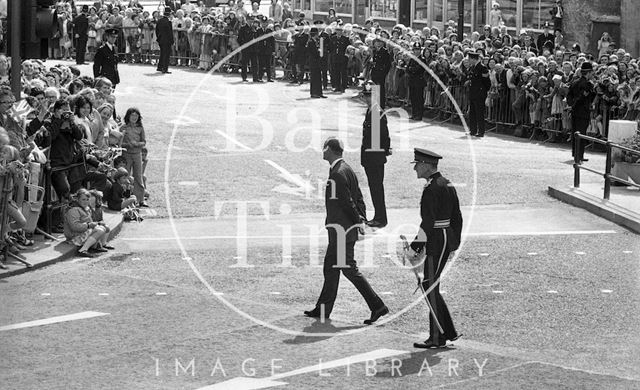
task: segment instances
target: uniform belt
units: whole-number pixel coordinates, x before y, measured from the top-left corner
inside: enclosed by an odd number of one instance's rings
[[[436,228],[446,228],[450,227],[450,220],[448,219],[444,220],[436,220],[433,227]]]

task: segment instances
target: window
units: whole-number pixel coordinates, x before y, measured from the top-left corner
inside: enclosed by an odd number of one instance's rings
[[[433,0],[433,21],[440,22],[444,21],[443,20],[443,0]]]
[[[517,0],[501,0],[499,3],[503,21],[506,26],[514,28],[517,26],[517,14],[516,12]]]
[[[310,10],[311,10],[311,0],[294,0],[290,2],[291,7],[290,8],[295,11],[294,14],[299,11]]]
[[[523,0],[523,5],[522,26],[526,29],[542,29],[545,22],[551,22],[551,16],[549,11],[551,11],[554,5],[554,1],[544,0]]]
[[[330,8],[333,8],[333,1],[331,0],[316,0],[315,3],[315,11],[318,12],[328,12]]]
[[[426,21],[428,17],[428,10],[429,0],[416,0],[415,7],[415,19],[417,20],[421,20]]]
[[[328,12],[331,7],[336,11],[336,14],[352,14],[352,0],[315,0],[315,12]]]
[[[448,3],[447,17],[447,21],[452,20],[457,23],[459,18],[458,13],[458,0],[449,0]],[[471,0],[464,0],[464,15],[463,19],[466,23],[470,23],[471,19]]]
[[[397,19],[397,0],[371,0],[371,16],[375,18],[386,18]]]
[[[486,15],[487,0],[477,0],[475,11],[475,20],[476,26],[481,26],[487,24]]]

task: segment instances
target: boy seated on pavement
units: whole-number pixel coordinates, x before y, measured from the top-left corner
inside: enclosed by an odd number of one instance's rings
[[[125,168],[119,167],[113,176],[113,182],[107,198],[107,204],[109,209],[117,211],[120,211],[131,206],[135,206],[137,201],[135,195],[131,195],[131,191],[130,189],[131,185],[130,181],[129,174]]]

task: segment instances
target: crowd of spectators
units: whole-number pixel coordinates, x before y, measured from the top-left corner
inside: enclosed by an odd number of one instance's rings
[[[135,108],[129,108],[123,117],[116,110],[116,100],[111,82],[105,78],[94,78],[81,74],[77,67],[60,64],[55,65],[39,60],[24,60],[21,65],[21,99],[17,102],[8,83],[8,59],[0,54],[0,72],[3,76],[0,82],[0,177],[5,185],[12,188],[7,200],[8,233],[1,241],[12,251],[18,251],[34,243],[25,231],[27,225],[33,226],[28,232],[32,234],[40,216],[40,226],[53,226],[53,232],[64,233],[67,239],[79,248],[78,255],[91,257],[110,248],[105,241],[108,229],[102,219],[102,207],[135,215],[138,220],[137,208],[146,206],[147,193],[144,177],[146,162],[146,142],[141,113]],[[45,208],[56,205],[52,220],[47,221],[45,212],[32,214],[33,205],[42,201],[42,188],[50,195],[45,197]]]

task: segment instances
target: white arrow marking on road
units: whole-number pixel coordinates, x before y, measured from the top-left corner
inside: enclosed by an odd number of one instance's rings
[[[253,151],[253,149],[239,142],[239,141],[225,133],[219,130],[216,130],[216,133],[220,135],[238,146],[244,149],[249,151]]]
[[[203,387],[196,390],[220,390],[224,389],[243,390],[249,390],[262,389],[277,386],[285,385],[288,383],[277,381],[280,379],[297,375],[320,371],[348,365],[410,353],[406,351],[387,349],[379,349],[370,352],[351,356],[346,358],[339,359],[305,367],[284,373],[273,375],[267,378],[238,377],[230,380]]]
[[[57,323],[61,322],[65,322],[96,317],[108,315],[111,313],[94,312],[92,311],[86,311],[73,314],[54,317],[49,318],[45,319],[26,322],[10,325],[0,327],[0,331],[4,331],[25,328],[45,325]]]
[[[302,178],[299,174],[294,174],[290,172],[283,167],[279,165],[271,160],[265,159],[264,161],[273,167],[280,172],[279,176],[296,186],[294,188],[281,185],[274,188],[274,191],[283,192],[301,196],[314,191],[314,187],[307,181]]]

